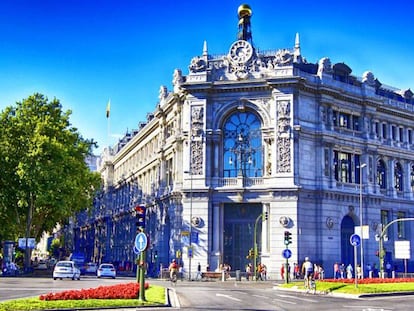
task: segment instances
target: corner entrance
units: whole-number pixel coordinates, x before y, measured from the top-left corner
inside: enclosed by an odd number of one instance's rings
[[[354,248],[350,243],[350,238],[354,231],[355,224],[353,218],[348,215],[343,218],[343,219],[341,223],[341,263],[345,264],[346,267],[348,264],[352,264],[353,267],[354,265]]]
[[[250,249],[253,248],[254,230],[255,220],[262,212],[262,204],[258,203],[252,204],[224,204],[224,224],[223,243],[224,247],[223,252],[223,264],[229,264],[233,271],[238,269],[243,271],[250,260],[246,258]],[[261,247],[261,230],[262,232],[261,222],[259,222],[257,228],[257,236],[258,252],[260,255]]]

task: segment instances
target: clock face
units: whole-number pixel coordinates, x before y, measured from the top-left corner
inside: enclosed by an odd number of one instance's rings
[[[253,49],[250,43],[246,41],[242,40],[238,40],[232,44],[229,54],[231,60],[235,63],[245,63],[252,57],[253,53]]]

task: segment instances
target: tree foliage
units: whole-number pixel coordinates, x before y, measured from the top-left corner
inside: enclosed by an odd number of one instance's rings
[[[15,241],[17,237],[31,236],[39,239],[44,231],[49,232],[59,223],[65,222],[71,215],[92,205],[92,201],[96,191],[100,186],[100,177],[98,173],[90,171],[85,160],[89,156],[96,145],[92,140],[84,139],[76,128],[72,127],[69,121],[71,110],[63,112],[61,103],[56,99],[50,101],[41,94],[35,94],[12,106],[7,107],[0,115],[0,217],[1,221],[0,232],[0,240],[10,239]]]

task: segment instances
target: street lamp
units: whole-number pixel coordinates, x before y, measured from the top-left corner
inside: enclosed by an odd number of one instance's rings
[[[360,191],[360,210],[359,208],[360,214],[360,224],[361,240],[360,244],[361,264],[361,270],[362,274],[361,278],[363,279],[364,277],[364,264],[363,245],[364,236],[363,231],[363,221],[362,202],[362,170],[365,166],[366,168],[366,163],[364,163],[359,165],[359,171]]]
[[[248,167],[253,163],[252,156],[255,152],[253,148],[250,146],[249,135],[244,133],[244,129],[240,129],[242,130],[238,133],[234,148],[231,148],[230,151],[234,153],[236,157],[236,161],[235,165],[237,170],[237,177],[246,177],[246,172]],[[229,160],[229,164],[232,165],[234,160],[230,156]]]

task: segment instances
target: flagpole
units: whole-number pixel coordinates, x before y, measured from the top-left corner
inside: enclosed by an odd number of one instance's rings
[[[106,109],[107,126],[107,143],[108,149],[110,146],[110,100],[109,98]]]

